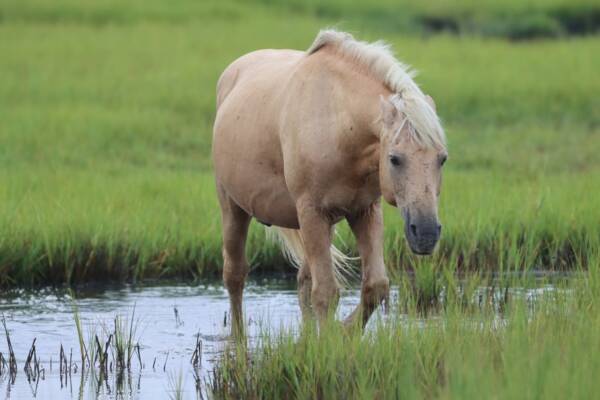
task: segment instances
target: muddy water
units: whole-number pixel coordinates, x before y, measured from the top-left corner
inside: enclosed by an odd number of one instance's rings
[[[63,290],[17,291],[4,294],[0,301],[0,311],[4,314],[17,361],[18,371],[13,383],[5,372],[0,379],[0,398],[23,399],[114,399],[118,398],[147,399],[168,399],[174,390],[175,382],[181,375],[183,383],[183,398],[192,399],[197,398],[195,381],[190,361],[199,334],[202,342],[202,358],[199,373],[202,379],[208,376],[215,359],[223,349],[229,331],[228,298],[221,284],[216,282],[193,287],[180,285],[169,286],[126,287],[76,291],[76,300],[86,341],[90,330],[95,330],[100,336],[113,329],[115,315],[130,317],[135,305],[135,319],[139,319],[136,336],[140,344],[141,367],[136,354],[132,361],[132,372],[121,377],[112,374],[98,386],[98,374],[81,373],[79,346],[73,312],[73,299],[68,292]],[[244,300],[249,336],[255,338],[261,327],[296,327],[300,320],[294,281],[270,279],[265,281],[251,281],[247,287]],[[28,380],[23,368],[34,337],[43,375],[36,381]],[[358,290],[345,292],[340,304],[340,314],[347,315],[358,301]],[[61,376],[58,363],[61,343],[69,359],[72,351],[71,376]],[[0,332],[0,351],[7,357],[8,347],[4,332]]]

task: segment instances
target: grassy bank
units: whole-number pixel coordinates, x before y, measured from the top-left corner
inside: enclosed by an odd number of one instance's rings
[[[446,289],[443,304],[425,314],[414,291],[401,289],[400,297],[385,321],[374,321],[365,334],[346,332],[336,325],[324,330],[318,335],[309,327],[301,333],[291,331],[276,333],[265,331],[256,349],[248,352],[244,345],[229,349],[217,366],[209,385],[215,398],[276,399],[280,398],[415,399],[468,399],[472,398],[519,399],[588,399],[598,390],[597,373],[600,367],[596,354],[600,351],[597,333],[600,328],[599,303],[600,290],[599,259],[593,265],[576,279],[556,283],[555,289],[547,289],[542,285],[527,295],[520,290],[499,291],[501,296],[491,296],[489,291],[473,290],[483,283],[475,275],[458,282],[451,273],[442,283]],[[508,285],[529,286],[527,280],[518,277]],[[502,279],[496,289],[506,287]]]
[[[220,272],[220,225],[211,174],[160,172],[148,176],[145,171],[129,171],[124,177],[119,174],[106,176],[65,170],[59,171],[37,171],[34,175],[14,173],[8,183],[11,193],[1,192],[4,206],[0,264],[3,284],[54,284],[109,280],[124,281],[163,277],[196,278]],[[537,182],[494,181],[493,174],[457,172],[448,176],[445,183],[447,190],[442,210],[445,233],[435,260],[441,264],[453,263],[461,270],[528,269],[570,269],[577,257],[585,261],[590,247],[600,246],[597,234],[598,213],[594,197],[588,196],[593,180],[575,180],[574,175],[560,175]],[[403,224],[395,209],[387,208],[386,251],[390,270],[414,266],[417,261],[404,244]],[[265,238],[263,226],[254,224],[247,249],[253,267],[266,271],[286,269],[285,264],[276,246]],[[346,229],[341,229],[344,242],[353,250],[353,242]],[[479,189],[459,190],[475,184]],[[482,209],[481,204],[492,205]]]
[[[219,216],[210,170],[210,147],[215,83],[224,66],[240,55],[258,48],[272,47],[307,48],[320,27],[337,22],[335,18],[245,2],[184,2],[169,8],[160,3],[63,2],[33,2],[29,7],[13,1],[0,4],[0,111],[0,283],[4,286],[106,280],[131,280],[161,277],[191,278],[218,273],[221,264]],[[571,268],[575,259],[587,260],[589,249],[600,242],[600,212],[596,204],[600,189],[599,97],[597,37],[518,43],[476,37],[436,36],[426,39],[401,33],[385,32],[352,19],[348,24],[367,40],[383,37],[394,44],[399,57],[421,70],[420,84],[435,98],[450,140],[450,160],[445,173],[441,207],[444,233],[436,263],[453,263],[463,269]],[[394,209],[386,209],[386,252],[391,270],[415,264],[404,245],[401,220]],[[285,268],[276,246],[265,241],[261,226],[253,226],[247,253],[257,269]],[[349,246],[353,243],[342,227],[342,235]]]

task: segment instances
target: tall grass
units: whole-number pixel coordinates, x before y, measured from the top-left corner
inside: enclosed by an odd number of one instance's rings
[[[135,304],[130,316],[115,315],[114,319],[113,332],[113,345],[111,349],[113,353],[113,357],[117,369],[121,371],[130,370],[132,359],[136,350],[137,346],[139,346],[138,329],[140,321],[135,315]]]
[[[86,200],[101,194],[102,186],[86,190],[87,181],[71,181],[70,185],[81,186],[81,194],[59,200],[61,194],[53,189],[56,201],[64,201],[62,207],[40,204],[44,214],[11,214],[11,223],[4,226],[6,237],[2,251],[3,283],[27,284],[139,279],[162,277],[191,278],[217,274],[220,269],[220,230],[212,179],[209,174],[185,177],[168,174],[163,182],[171,189],[169,202],[146,197],[135,178],[117,178],[112,181],[112,188],[118,190],[112,197],[101,200],[96,198],[94,207],[88,208]],[[434,260],[441,265],[452,261],[458,271],[478,269],[515,270],[531,268],[570,269],[577,257],[586,262],[591,244],[599,245],[596,222],[599,218],[594,198],[589,196],[590,185],[595,183],[579,177],[554,177],[545,181],[547,188],[523,184],[489,184],[494,176],[474,173],[464,178],[449,173],[445,180],[441,214],[445,232]],[[390,269],[405,267],[413,268],[419,260],[405,247],[402,221],[396,209],[386,208],[386,252]],[[267,240],[261,226],[254,225],[248,245],[248,253],[253,265],[264,270],[284,268],[285,264],[276,245]],[[343,225],[341,232],[349,251],[355,251],[352,238]],[[522,196],[524,192],[538,190],[548,197]],[[494,204],[498,207],[477,210],[481,204]],[[127,203],[128,195],[140,201]],[[120,189],[128,191],[123,197],[117,193]],[[462,185],[467,177],[472,187]],[[186,220],[185,215],[196,216]]]
[[[447,296],[444,306],[433,311],[424,320],[415,292],[401,290],[401,299],[386,320],[375,320],[364,335],[333,325],[319,333],[309,328],[301,332],[264,333],[258,346],[248,355],[245,346],[235,347],[224,354],[211,378],[210,388],[215,398],[346,398],[350,399],[445,398],[557,398],[588,398],[598,390],[597,376],[599,365],[596,355],[600,348],[597,333],[600,328],[598,305],[600,260],[595,256],[594,260],[580,276],[568,282],[555,282],[555,289],[543,290],[546,285],[540,284],[529,295],[513,286],[513,296],[500,310],[472,293],[467,295],[467,302]],[[473,276],[466,279],[451,278],[443,284],[448,293],[459,287],[467,294],[469,286],[479,286],[478,278]],[[522,278],[512,284],[529,285]]]

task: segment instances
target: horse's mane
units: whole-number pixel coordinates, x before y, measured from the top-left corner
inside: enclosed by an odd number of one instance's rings
[[[405,114],[411,126],[410,130],[417,141],[423,145],[430,147],[446,147],[446,141],[444,132],[436,112],[427,101],[425,95],[412,78],[417,74],[410,67],[396,59],[391,50],[390,45],[382,41],[371,43],[357,40],[349,33],[329,29],[321,30],[310,47],[307,51],[308,56],[327,46],[333,48],[346,57],[363,66],[368,70],[394,93],[391,100],[401,112]]]

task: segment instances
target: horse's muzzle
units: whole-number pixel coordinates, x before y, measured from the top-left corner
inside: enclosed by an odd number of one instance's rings
[[[418,255],[428,255],[432,253],[440,237],[442,227],[437,218],[433,217],[421,216],[411,217],[410,212],[405,212],[405,233],[409,246],[413,252]]]

